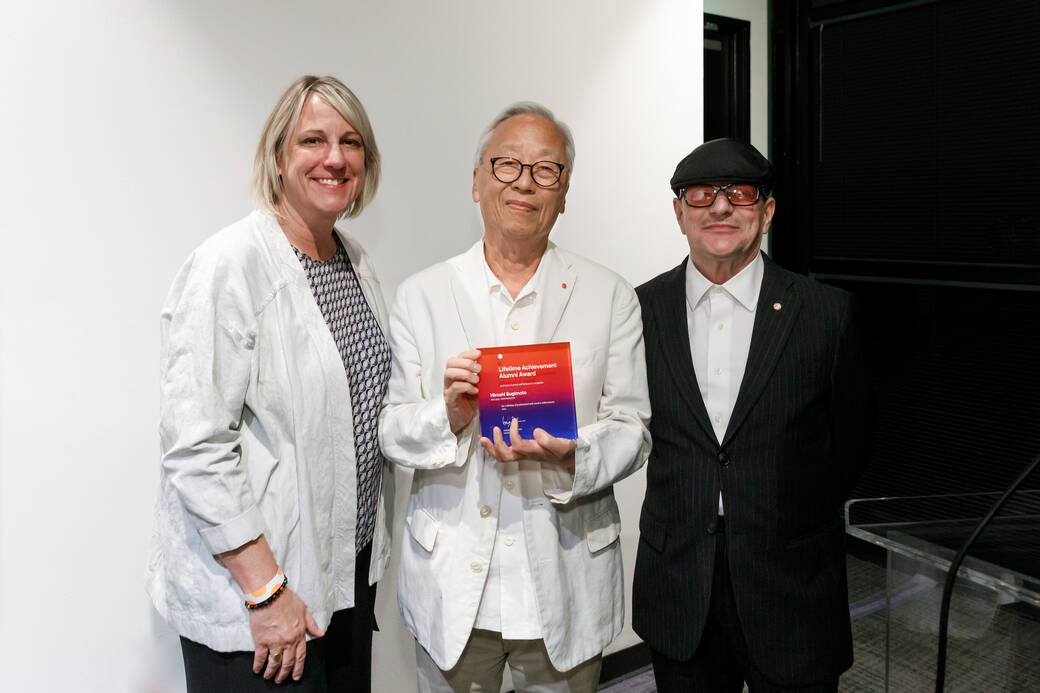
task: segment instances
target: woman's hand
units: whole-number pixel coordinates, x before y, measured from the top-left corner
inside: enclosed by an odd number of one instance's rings
[[[480,350],[469,350],[447,360],[444,376],[444,390],[443,395],[451,431],[456,434],[470,422],[479,410],[478,391],[476,385],[479,381],[480,364],[477,362],[481,354]]]
[[[575,467],[575,458],[576,440],[557,438],[540,428],[534,428],[532,439],[522,439],[519,433],[518,420],[514,416],[510,426],[510,444],[505,443],[501,429],[497,426],[493,428],[494,442],[482,436],[481,443],[490,456],[499,461],[504,462],[528,459],[560,466],[565,469],[573,471]]]
[[[303,674],[306,655],[306,634],[318,637],[324,635],[300,598],[287,587],[270,605],[249,611],[250,626],[255,646],[253,672],[259,674],[262,670],[264,679],[274,678],[276,683],[282,683],[290,674],[294,680],[299,680]]]
[[[299,596],[286,586],[281,594],[268,605],[249,611],[249,620],[254,643],[254,656],[253,671],[258,674],[262,671],[265,679],[275,678],[276,683],[281,683],[291,674],[295,681],[302,677],[306,655],[306,633],[319,637],[324,635]],[[217,556],[244,592],[249,593],[265,585],[279,569],[265,537],[261,534],[258,538],[230,551]]]

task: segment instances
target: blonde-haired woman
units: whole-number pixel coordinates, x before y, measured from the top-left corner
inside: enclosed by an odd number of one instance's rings
[[[158,611],[180,635],[189,692],[269,690],[274,683],[300,691],[369,691],[375,586],[388,561],[392,476],[380,452],[376,432],[378,410],[389,376],[390,354],[385,335],[386,313],[380,287],[365,252],[336,222],[357,216],[374,197],[380,177],[380,156],[364,107],[347,87],[334,78],[305,76],[293,83],[275,105],[261,136],[254,164],[253,191],[257,210],[204,242],[180,269],[161,313],[161,483],[154,555],[149,566],[149,592]]]

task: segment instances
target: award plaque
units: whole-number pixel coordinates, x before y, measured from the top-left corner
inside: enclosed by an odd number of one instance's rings
[[[521,438],[531,439],[535,428],[541,428],[551,435],[560,438],[577,439],[577,430],[572,371],[569,341],[529,345],[481,348],[479,394],[479,412],[482,436],[494,441],[493,428],[498,425],[507,441],[512,418],[517,417]]]

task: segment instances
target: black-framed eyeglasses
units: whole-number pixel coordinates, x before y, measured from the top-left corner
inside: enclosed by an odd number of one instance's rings
[[[718,192],[722,191],[731,205],[738,206],[750,206],[754,204],[760,199],[762,192],[759,186],[748,183],[732,183],[723,185],[701,184],[690,185],[680,191],[680,196],[689,207],[708,207],[714,204]]]
[[[494,177],[502,183],[511,183],[520,178],[525,167],[530,169],[532,179],[539,187],[550,187],[558,182],[565,167],[560,163],[549,161],[538,161],[531,164],[524,164],[512,157],[493,157],[489,159]]]

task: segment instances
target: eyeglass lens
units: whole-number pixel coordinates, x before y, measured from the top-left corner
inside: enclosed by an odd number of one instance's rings
[[[687,204],[694,207],[702,207],[711,206],[715,201],[718,191],[724,192],[729,202],[736,206],[748,206],[754,204],[759,196],[759,189],[754,184],[732,184],[725,186],[718,186],[706,185],[694,185],[687,187],[684,193],[684,197]]]
[[[530,167],[531,175],[536,184],[545,187],[553,185],[559,180],[562,170],[560,166],[554,162],[546,161],[539,161],[532,164],[523,164],[519,161],[509,157],[497,157],[492,160],[492,171],[496,178],[503,183],[511,183],[520,178],[524,167]]]

